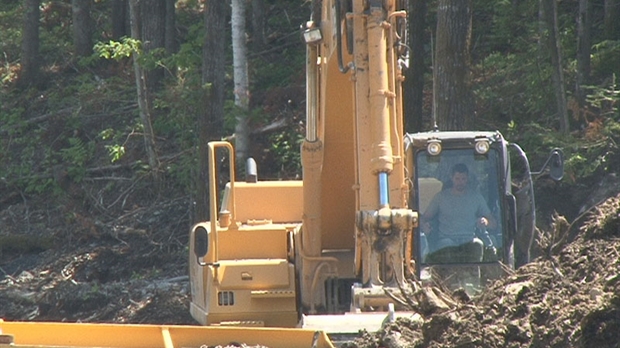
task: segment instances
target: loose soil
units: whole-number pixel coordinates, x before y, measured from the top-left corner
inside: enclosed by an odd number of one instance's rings
[[[68,211],[65,206],[46,207],[30,201],[20,202],[4,208],[0,213],[1,232],[0,239],[0,317],[9,320],[84,322],[195,324],[188,311],[187,243],[188,235],[188,199],[177,198],[170,200],[152,200],[148,207],[135,205],[120,217],[104,221],[85,216],[75,211]]]

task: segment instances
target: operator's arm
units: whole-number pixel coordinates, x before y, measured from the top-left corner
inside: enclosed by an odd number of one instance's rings
[[[480,194],[478,197],[478,203],[479,207],[478,209],[480,214],[478,219],[476,223],[478,228],[485,229],[495,229],[497,226],[497,222],[494,218],[484,198]]]

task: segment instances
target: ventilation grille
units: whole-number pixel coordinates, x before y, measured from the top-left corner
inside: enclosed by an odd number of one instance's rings
[[[223,292],[218,292],[218,305],[221,306],[230,306],[234,305],[234,293],[231,291],[221,291]]]

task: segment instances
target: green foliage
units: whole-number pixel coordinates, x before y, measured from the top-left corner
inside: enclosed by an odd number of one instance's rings
[[[140,66],[148,70],[154,69],[158,67],[165,66],[165,62],[175,62],[166,56],[166,52],[165,48],[158,48],[150,50],[147,55],[142,48],[142,41],[135,39],[126,37],[122,37],[120,42],[111,40],[106,43],[104,42],[97,42],[94,47],[95,55],[105,59],[111,59],[117,61],[123,60],[128,58],[135,54],[137,55]]]
[[[280,87],[290,85],[293,81],[303,79],[305,70],[305,51],[301,45],[284,48],[279,53],[281,57],[277,60],[263,57],[258,57],[253,60],[254,71],[253,76],[254,82],[252,88],[260,90],[267,90],[274,87]],[[281,59],[285,62],[283,65]]]
[[[177,3],[177,19],[180,45],[178,53],[167,55],[162,48],[143,55],[141,41],[125,37],[117,41],[109,40],[109,14],[104,2],[98,2],[97,34],[93,56],[82,60],[80,65],[71,65],[72,41],[70,7],[49,2],[42,4],[41,39],[42,68],[49,77],[49,86],[13,92],[11,85],[17,75],[21,41],[22,4],[16,1],[0,3],[0,118],[0,157],[6,165],[0,167],[0,176],[15,181],[29,192],[52,192],[56,189],[51,167],[62,165],[74,181],[82,180],[92,159],[107,158],[112,161],[143,162],[141,131],[136,114],[136,91],[130,57],[139,52],[139,62],[144,68],[164,67],[168,72],[164,87],[155,95],[153,124],[158,150],[173,159],[163,161],[163,174],[177,185],[189,189],[195,172],[199,117],[204,117],[206,87],[202,82],[201,60],[204,35],[202,1],[191,0]],[[532,159],[545,159],[550,148],[563,147],[566,159],[567,177],[589,176],[601,171],[620,171],[616,145],[620,127],[618,109],[619,88],[614,79],[620,71],[620,41],[603,41],[595,35],[592,56],[592,80],[587,88],[588,98],[579,127],[574,125],[571,136],[556,135],[557,121],[549,59],[539,43],[538,3],[534,1],[476,0],[474,4],[472,52],[474,85],[478,114],[505,133],[510,140],[520,143]],[[299,25],[309,18],[310,2],[296,3],[284,0],[270,0],[266,10],[266,30],[268,46],[259,52],[249,51],[251,92],[260,95],[275,88],[301,84],[304,78],[305,48],[299,39]],[[300,175],[299,147],[303,133],[290,127],[269,135],[265,153],[274,175],[284,178]],[[574,84],[576,63],[573,58],[575,46],[574,2],[559,2],[560,37],[564,54],[567,89]],[[226,72],[225,135],[233,134],[239,111],[234,105],[231,73]],[[253,124],[268,124],[281,115],[264,112],[267,100],[253,100],[249,115]],[[45,114],[55,115],[38,124],[27,121]],[[428,16],[431,24],[436,1],[430,1]],[[226,46],[227,70],[231,69],[231,49]],[[229,27],[223,35],[230,38]]]
[[[587,96],[587,101],[592,107],[596,109],[598,115],[605,117],[612,117],[618,120],[620,115],[618,113],[618,106],[620,103],[620,87],[616,79],[616,75],[612,74],[611,80],[608,87],[588,86],[584,86],[589,90],[589,94]]]
[[[120,42],[112,40],[106,43],[102,42],[97,42],[94,47],[94,51],[102,58],[107,59],[119,60],[131,57],[133,53],[141,54],[141,41],[132,38],[122,37]]]
[[[539,120],[541,114],[551,114],[547,109],[553,97],[549,82],[550,71],[547,63],[541,62],[536,39],[538,35],[537,21],[520,21],[522,17],[536,18],[536,9],[523,2],[518,3],[519,9],[515,10],[511,1],[502,1],[478,0],[476,5],[481,9],[476,12],[474,27],[476,39],[487,43],[478,48],[483,52],[475,52],[478,58],[474,74],[479,77],[474,84],[480,111],[485,115],[502,118],[507,122],[514,119],[521,123],[527,123],[532,120]],[[482,23],[492,23],[493,30],[488,30],[488,26]],[[478,15],[478,11],[482,11],[482,16]]]
[[[24,107],[10,107],[8,108],[0,108],[0,121],[3,126],[2,130],[12,137],[19,134],[21,131],[21,127],[23,127],[24,123],[21,116],[24,112]]]
[[[42,166],[49,162],[49,148],[40,144],[38,136],[41,133],[40,130],[29,131],[29,125],[23,120],[22,115],[24,110],[20,108],[12,109],[6,109],[2,108],[0,111],[0,124],[5,125],[1,128],[7,134],[0,139],[0,159],[8,165],[0,166],[0,177],[4,183],[21,186],[27,192],[34,192],[38,193],[46,191],[54,185],[53,181],[50,177],[41,177],[32,174],[37,172],[33,168],[38,165]],[[24,135],[29,133],[29,137]]]
[[[561,148],[564,154],[565,168],[565,180],[573,182],[600,174],[620,171],[620,150],[618,146],[620,142],[620,122],[611,118],[606,118],[604,122],[591,124],[585,132],[586,136],[575,133],[568,135],[562,135],[550,129],[546,129],[534,122],[520,126],[513,122],[509,125],[508,130],[505,134],[507,139],[513,142],[519,143],[526,152],[531,161],[532,170],[538,170],[546,159],[551,149],[556,148]]]
[[[60,157],[64,163],[68,165],[68,175],[76,182],[80,182],[84,176],[86,169],[86,165],[91,157],[92,158],[94,151],[94,143],[90,142],[86,143],[79,138],[71,137],[68,141],[69,146],[60,150]]]
[[[121,145],[117,144],[113,144],[115,145],[106,145],[105,147],[108,151],[112,163],[118,161],[124,156],[125,152],[125,147]]]
[[[591,58],[593,74],[598,77],[607,77],[611,75],[620,76],[620,40],[605,40],[593,45],[592,50],[592,58]]]
[[[202,51],[201,44],[203,39],[203,35],[197,35],[200,33],[196,32],[197,36],[192,41],[188,41],[181,44],[178,53],[174,54],[167,58],[167,65],[174,66],[182,72],[189,70],[192,70],[201,65],[201,55],[197,53]],[[203,28],[197,25],[195,25],[189,28],[195,30]]]
[[[274,161],[278,168],[279,178],[288,178],[301,177],[301,164],[300,147],[303,140],[303,135],[293,132],[284,132],[279,132],[269,137],[271,144],[270,151],[274,157]]]
[[[488,55],[477,67],[477,72],[480,77],[474,87],[480,110],[485,115],[508,121],[515,120],[520,123],[527,123],[535,121],[548,126],[557,123],[556,119],[544,115],[553,115],[555,111],[554,96],[550,80],[551,72],[549,64],[540,64],[535,58],[535,53],[519,55],[515,54],[503,54],[498,52]]]
[[[140,280],[156,278],[161,274],[161,270],[153,267],[153,268],[145,270],[145,272],[141,273],[137,271],[133,271],[131,277],[132,280]]]
[[[620,141],[620,115],[617,110],[620,102],[620,90],[613,74],[607,86],[584,86],[588,92],[587,99],[587,104],[583,112],[584,116],[584,128],[579,137],[572,135],[568,138],[560,138],[555,141],[561,142],[565,150],[566,161],[565,166],[568,177],[575,181],[579,178],[585,178],[602,173],[618,172],[620,168],[620,153],[618,145]]]
[[[194,68],[189,68],[178,71],[176,80],[172,83],[168,85],[167,93],[160,95],[153,103],[158,115],[165,115],[165,117],[156,117],[153,124],[154,129],[156,133],[178,141],[186,146],[191,146],[197,133],[195,130],[198,117],[203,113],[204,107],[204,100],[206,93],[205,87],[201,85],[200,76],[199,72]]]
[[[113,163],[122,159],[126,152],[126,147],[131,141],[132,137],[142,136],[143,126],[140,120],[136,118],[132,118],[133,123],[126,123],[117,129],[113,128],[107,128],[101,131],[97,136],[104,142],[103,147],[106,149],[111,162]]]
[[[532,122],[524,124],[518,124],[513,121],[508,125],[508,129],[504,133],[506,137],[509,141],[517,143],[524,149],[528,156],[546,159],[549,150],[556,147],[562,147],[564,141],[567,137],[562,136],[558,133],[535,122]]]
[[[577,178],[586,178],[598,172],[603,172],[607,170],[607,157],[610,153],[610,150],[616,150],[615,144],[612,149],[607,142],[607,139],[594,143],[579,141],[571,145],[567,144],[565,148],[569,150],[569,154],[566,158],[565,163],[565,170],[568,175],[568,177],[574,180]]]
[[[193,186],[193,180],[197,166],[196,151],[188,151],[179,156],[177,160],[166,163],[164,167],[165,172],[180,186],[184,188],[188,189]]]
[[[164,59],[166,55],[165,48],[159,48],[150,50],[148,54],[140,54],[138,62],[143,67],[148,70],[151,70],[160,67],[165,66]]]
[[[476,43],[472,48],[472,54],[475,58],[474,63],[484,58],[488,55],[500,52],[507,54],[516,54],[529,51],[532,44],[536,44],[538,25],[537,17],[538,3],[533,1],[487,0],[475,0],[473,7],[472,40]]]
[[[0,7],[0,53],[0,79],[2,86],[15,78],[12,67],[19,59],[19,55],[21,44],[21,28],[14,25],[13,20],[17,17],[22,16],[20,6],[5,4],[3,3]]]

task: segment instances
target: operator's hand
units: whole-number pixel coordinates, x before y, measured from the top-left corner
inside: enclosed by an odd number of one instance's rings
[[[478,219],[477,223],[477,227],[481,229],[486,229],[486,228],[489,224],[488,218],[482,217]]]

